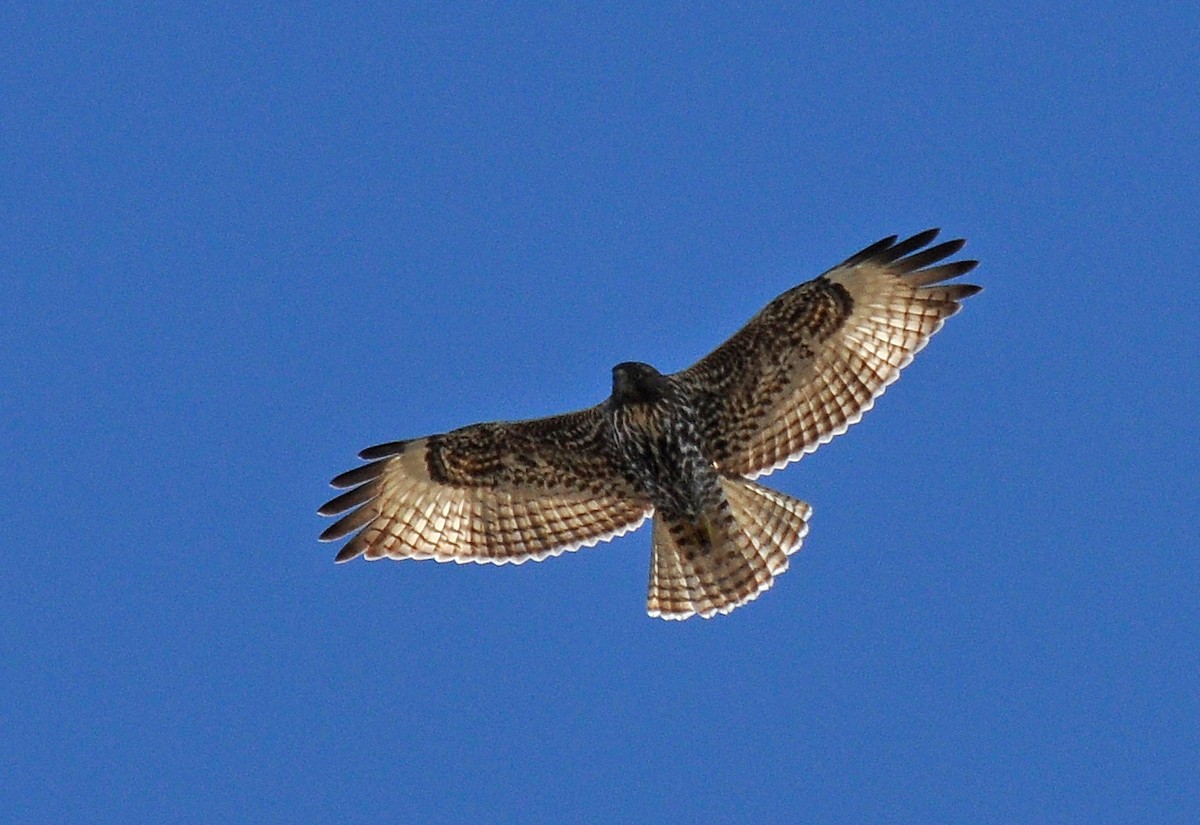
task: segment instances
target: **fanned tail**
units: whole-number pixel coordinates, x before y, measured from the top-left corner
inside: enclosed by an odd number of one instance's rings
[[[648,614],[666,619],[684,619],[697,614],[705,618],[730,612],[771,587],[775,578],[788,568],[788,556],[798,550],[807,531],[812,510],[808,504],[744,479],[724,478],[720,481],[725,497],[719,506],[695,521],[656,514],[653,525],[651,574],[648,601]]]

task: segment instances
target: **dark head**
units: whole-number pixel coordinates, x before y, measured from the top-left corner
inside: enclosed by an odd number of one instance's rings
[[[652,403],[661,400],[670,390],[670,381],[650,365],[638,362],[624,362],[613,367],[613,379],[612,400],[617,403]]]

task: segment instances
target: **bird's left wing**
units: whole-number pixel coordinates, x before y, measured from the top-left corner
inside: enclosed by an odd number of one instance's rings
[[[639,526],[652,510],[650,503],[636,493],[615,466],[606,435],[607,422],[600,406],[563,415],[526,421],[477,424],[442,434],[367,448],[359,456],[371,462],[333,478],[334,488],[354,488],[323,505],[318,512],[325,517],[345,513],[319,537],[324,541],[336,541],[358,531],[336,556],[340,562],[365,554],[366,558],[431,558],[441,561],[503,563],[537,560],[613,538]]]
[[[722,472],[755,478],[779,468],[822,445],[859,420],[950,315],[958,311],[961,300],[980,291],[977,285],[944,283],[975,268],[976,260],[939,263],[963,247],[962,239],[925,248],[939,232],[933,228],[898,243],[895,235],[869,246],[821,276],[781,294],[719,348],[675,377],[689,388],[711,456]]]

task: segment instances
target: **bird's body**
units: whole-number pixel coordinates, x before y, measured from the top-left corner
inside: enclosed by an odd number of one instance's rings
[[[681,517],[694,518],[720,500],[719,477],[697,425],[693,399],[672,377],[663,375],[646,363],[623,363],[614,368],[614,392],[605,405],[615,454],[626,480],[649,500],[657,512],[677,514]]]
[[[937,233],[931,230],[898,243],[893,236],[863,250],[830,271],[779,296],[717,350],[679,374],[664,375],[645,363],[627,362],[614,367],[612,395],[596,407],[545,419],[472,425],[443,434],[368,448],[359,455],[371,462],[334,478],[333,486],[352,488],[320,508],[323,515],[345,514],[321,536],[331,541],[356,533],[337,556],[340,562],[359,556],[507,563],[543,558],[621,535],[654,514],[648,612],[668,619],[727,613],[770,587],[807,534],[810,506],[751,481],[818,447],[856,422],[965,297],[980,291],[975,285],[942,283],[974,268],[974,260],[935,264],[962,248],[959,240],[922,250]]]

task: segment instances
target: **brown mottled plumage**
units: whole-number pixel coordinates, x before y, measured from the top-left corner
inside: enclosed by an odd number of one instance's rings
[[[359,456],[370,462],[333,478],[332,486],[350,489],[319,508],[322,515],[344,514],[320,536],[326,542],[352,536],[336,559],[431,558],[441,561],[507,563],[541,559],[624,534],[654,514],[648,612],[670,620],[727,613],[769,588],[807,534],[810,505],[752,482],[817,448],[859,420],[912,357],[979,286],[944,283],[975,268],[975,260],[939,263],[962,248],[961,239],[927,247],[939,230],[932,229],[900,242],[893,235],[863,250],[828,272],[779,296],[719,348],[686,370],[668,376],[643,363],[623,363],[613,369],[613,395],[600,405],[564,415],[526,421],[477,424],[447,433],[366,448]]]

